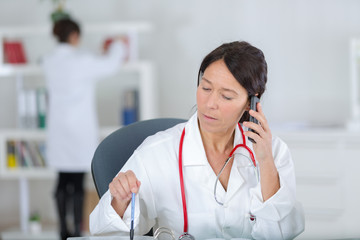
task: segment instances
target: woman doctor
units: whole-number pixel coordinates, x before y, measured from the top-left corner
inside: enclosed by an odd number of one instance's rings
[[[82,211],[84,191],[83,186],[84,173],[89,172],[92,157],[98,143],[98,131],[95,107],[95,99],[94,92],[96,83],[100,78],[114,73],[121,65],[125,56],[125,49],[121,41],[114,41],[106,55],[98,56],[81,51],[77,48],[80,41],[80,29],[77,23],[69,18],[57,21],[54,25],[53,32],[59,43],[53,52],[48,56],[44,58],[43,64],[47,85],[49,101],[47,128],[47,158],[50,166],[59,172],[55,196],[59,213],[61,238],[65,239],[69,236],[79,236],[81,232]],[[73,206],[75,229],[75,233],[71,234],[66,225],[66,214],[68,206]],[[67,205],[72,196],[73,204]]]
[[[165,227],[173,230],[177,238],[186,231],[197,239],[218,238],[283,239],[293,239],[304,230],[304,218],[301,206],[296,200],[294,167],[288,147],[282,140],[272,135],[260,103],[257,104],[257,111],[249,110],[250,96],[262,97],[267,79],[267,65],[262,51],[245,42],[231,42],[220,46],[207,55],[200,66],[197,93],[197,111],[188,122],[158,133],[146,139],[140,147],[136,150],[123,168],[109,185],[109,190],[102,198],[90,216],[90,230],[92,234],[129,234],[130,212],[129,202],[132,192],[136,193],[135,218],[135,233],[144,234],[151,228]],[[218,175],[234,148],[238,143],[237,153],[229,161],[219,177],[219,182],[214,193],[214,186]],[[249,114],[259,121],[259,125],[249,122]],[[253,153],[257,171],[252,164],[251,153]],[[248,137],[252,138],[256,143],[249,142]],[[183,179],[184,191],[180,190]],[[254,129],[256,133],[247,130]],[[256,179],[259,172],[259,181]]]

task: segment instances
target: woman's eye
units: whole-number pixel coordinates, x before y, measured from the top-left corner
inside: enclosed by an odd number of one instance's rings
[[[210,91],[212,89],[203,87],[201,88],[205,91]]]
[[[223,94],[223,98],[226,100],[232,100],[232,98],[230,97],[228,97],[224,95]]]

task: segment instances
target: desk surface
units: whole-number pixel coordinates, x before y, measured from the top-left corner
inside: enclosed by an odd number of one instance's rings
[[[129,236],[88,236],[86,237],[73,237],[66,239],[69,240],[98,240],[102,239],[107,240],[129,240]],[[147,236],[134,236],[134,240],[153,240],[153,237]],[[360,238],[345,238],[343,239],[332,239],[335,240],[360,240]],[[215,238],[213,239],[207,239],[209,240],[222,239],[220,238]],[[233,240],[237,239],[235,238],[233,238]]]
[[[87,236],[83,237],[71,237],[66,239],[69,240],[98,240],[102,239],[107,240],[128,240],[130,239],[129,236]],[[148,240],[153,239],[153,237],[147,236],[134,236],[134,240]]]
[[[101,240],[99,239],[108,240],[129,240],[129,236],[88,236],[84,237],[71,237],[66,240]],[[134,240],[153,240],[153,237],[147,236],[134,236]],[[222,238],[215,238],[213,239],[207,239],[210,240],[215,240],[215,239],[219,240]],[[170,239],[171,239],[171,237],[167,238]],[[163,237],[162,239],[164,239]]]

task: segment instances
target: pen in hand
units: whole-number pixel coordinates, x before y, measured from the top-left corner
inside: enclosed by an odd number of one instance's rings
[[[130,236],[130,240],[133,240],[134,236],[134,219],[135,203],[135,193],[132,193],[131,206],[131,221]]]

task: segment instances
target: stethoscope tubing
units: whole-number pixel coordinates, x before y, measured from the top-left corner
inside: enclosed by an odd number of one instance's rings
[[[182,152],[183,144],[185,133],[185,128],[184,128],[180,139],[179,150],[179,170],[180,180],[180,184],[182,199],[183,208],[184,222],[184,233],[187,233],[188,229],[188,225],[187,210],[185,192],[185,190],[183,176]]]

